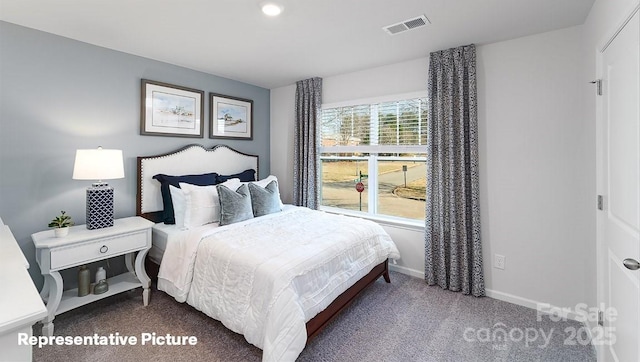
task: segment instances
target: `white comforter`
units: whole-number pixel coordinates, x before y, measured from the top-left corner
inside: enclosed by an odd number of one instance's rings
[[[160,268],[158,288],[165,291],[181,302],[185,301],[213,318],[221,321],[226,327],[245,336],[246,340],[263,350],[263,361],[294,361],[306,344],[306,322],[323,310],[338,296],[366,274],[376,265],[389,258],[399,259],[399,253],[393,241],[379,225],[366,220],[314,211],[305,208],[289,207],[285,211],[222,227],[193,230],[181,243],[168,245]]]

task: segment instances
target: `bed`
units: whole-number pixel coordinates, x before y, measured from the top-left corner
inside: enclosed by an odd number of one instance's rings
[[[220,321],[231,330],[244,335],[246,340],[263,350],[263,361],[294,361],[306,344],[365,288],[381,276],[389,283],[388,260],[400,258],[397,248],[381,227],[369,221],[279,203],[277,210],[233,222],[223,221],[234,204],[224,200],[238,196],[248,189],[262,193],[271,190],[271,208],[275,207],[273,192],[277,192],[277,179],[272,176],[260,179],[258,156],[245,154],[226,146],[216,146],[209,150],[199,145],[190,145],[179,150],[162,155],[138,157],[137,214],[157,223],[153,229],[153,246],[148,255],[151,275],[157,270],[158,289]],[[220,219],[201,225],[197,223],[186,228],[178,216],[184,212],[180,209],[175,210],[177,225],[167,225],[166,201],[156,175],[208,175],[214,172],[225,187],[180,185],[184,193],[198,195],[205,191],[218,197]],[[177,188],[170,188],[178,209],[180,204]],[[260,209],[261,201],[253,199],[253,210]],[[255,170],[251,181],[246,179],[248,170]]]

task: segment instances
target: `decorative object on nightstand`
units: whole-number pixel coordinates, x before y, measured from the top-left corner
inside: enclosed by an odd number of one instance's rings
[[[97,283],[101,281],[102,280],[106,280],[106,272],[105,270],[101,265],[96,272],[95,282]]]
[[[72,179],[79,180],[99,180],[86,190],[86,225],[87,229],[98,229],[113,226],[114,212],[113,199],[114,201],[114,189],[102,180],[125,178],[124,177],[123,155],[121,150],[107,149],[100,147],[97,149],[78,149],[76,152],[73,175]]]
[[[86,265],[82,265],[79,269],[78,274],[78,297],[82,297],[88,295],[90,292],[90,271]]]
[[[73,225],[73,221],[69,215],[66,215],[65,211],[61,211],[61,215],[57,216],[53,219],[51,221],[48,225],[48,227],[54,228],[54,232],[56,237],[63,237],[67,235],[69,231],[69,227]]]
[[[93,294],[97,295],[102,294],[108,291],[108,282],[107,284],[106,280],[101,280],[94,286],[94,290]]]
[[[96,286],[95,284],[93,293],[97,295],[97,294],[101,294],[106,292],[107,290],[108,292],[108,284],[106,280],[106,272],[103,267],[99,267],[96,273]]]

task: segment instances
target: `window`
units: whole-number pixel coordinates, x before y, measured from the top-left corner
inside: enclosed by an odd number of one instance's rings
[[[323,105],[321,128],[321,205],[326,209],[339,209],[365,213],[383,217],[423,220],[425,216],[426,154],[426,119],[427,115],[426,98],[415,96],[400,96],[395,99],[351,105]],[[356,189],[357,183],[362,183],[364,189],[361,193]]]

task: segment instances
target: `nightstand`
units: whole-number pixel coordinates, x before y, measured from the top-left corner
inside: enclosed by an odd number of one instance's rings
[[[60,238],[55,238],[53,230],[43,231],[31,235],[36,249],[36,259],[45,278],[43,288],[39,295],[47,302],[47,316],[42,320],[43,326],[42,335],[52,336],[54,329],[53,321],[56,315],[104,298],[119,293],[139,287],[143,287],[143,305],[148,306],[150,281],[144,267],[145,256],[151,247],[151,233],[152,222],[140,217],[130,217],[114,220],[114,226],[106,228],[89,230],[83,225],[71,227],[67,236]],[[58,271],[114,257],[125,254],[125,262],[128,272],[107,279],[109,290],[100,295],[91,294],[79,298],[77,288],[63,291],[63,279]]]

